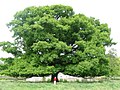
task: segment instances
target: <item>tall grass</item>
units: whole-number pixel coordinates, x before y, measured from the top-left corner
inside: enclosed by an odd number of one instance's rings
[[[120,80],[117,80],[105,81],[101,83],[100,82],[94,83],[79,83],[75,82],[73,83],[64,83],[60,82],[56,84],[58,85],[54,85],[53,83],[31,83],[20,81],[15,81],[1,80],[0,83],[0,90],[120,90]]]

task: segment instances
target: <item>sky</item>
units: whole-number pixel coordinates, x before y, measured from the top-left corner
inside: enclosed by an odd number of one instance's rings
[[[120,11],[119,13],[120,5],[120,0],[2,0],[0,3],[0,42],[5,41],[9,41],[13,42],[12,35],[12,34],[7,27],[6,24],[10,22],[13,18],[14,14],[18,11],[25,9],[26,7],[33,6],[39,6],[52,5],[59,4],[68,5],[70,6],[74,9],[75,13],[80,13],[84,14],[89,17],[95,17],[95,18],[100,20],[101,23],[107,23],[109,27],[110,29],[111,27],[111,36],[110,36],[113,40],[113,41],[117,43],[117,44],[111,47],[114,48],[117,50],[117,55],[120,56],[120,34],[119,36],[120,30],[120,24],[119,26],[120,18]],[[10,54],[8,54],[0,50],[0,57],[8,57],[12,55]],[[107,52],[109,49],[111,48],[107,48]]]

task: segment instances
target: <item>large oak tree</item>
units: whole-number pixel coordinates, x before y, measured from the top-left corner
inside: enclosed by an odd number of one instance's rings
[[[105,46],[107,46],[112,45],[112,41],[110,38],[110,29],[107,24],[103,24],[99,22],[100,21],[92,17],[86,17],[85,15],[81,14],[75,14],[72,7],[68,6],[60,5],[53,5],[51,6],[41,6],[37,7],[33,6],[27,8],[22,11],[17,12],[14,16],[14,18],[8,25],[8,26],[14,34],[13,37],[15,40],[14,39],[14,43],[8,42],[1,42],[0,44],[4,51],[5,51],[14,55],[14,58],[8,58],[4,59],[7,67],[2,70],[2,73],[13,76],[23,76],[27,77],[34,76],[43,76],[51,74],[54,76],[57,76],[58,72],[62,72],[66,74],[77,76],[92,76],[105,75],[109,73],[108,63],[109,63],[105,55]]]

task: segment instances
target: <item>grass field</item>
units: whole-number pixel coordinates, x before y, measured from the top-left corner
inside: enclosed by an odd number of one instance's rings
[[[70,83],[64,83],[60,82],[56,84],[58,85],[55,85],[51,83],[31,83],[19,81],[6,81],[8,80],[4,81],[6,80],[2,81],[1,79],[0,84],[0,90],[120,90],[120,80],[105,81],[101,83],[76,83],[78,82]]]

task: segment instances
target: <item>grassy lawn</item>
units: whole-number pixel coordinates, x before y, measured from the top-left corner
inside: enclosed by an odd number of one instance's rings
[[[31,83],[19,81],[2,81],[1,79],[0,84],[0,90],[120,90],[120,80],[105,81],[101,83],[76,83],[78,82],[70,83],[64,83],[60,82],[56,84],[58,85],[54,85],[51,83]]]

